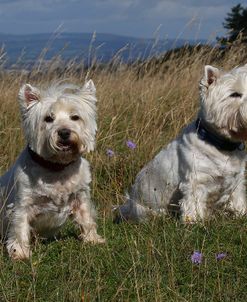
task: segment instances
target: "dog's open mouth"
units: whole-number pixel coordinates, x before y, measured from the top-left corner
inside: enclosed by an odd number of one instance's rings
[[[75,150],[76,148],[76,146],[73,142],[69,141],[63,142],[62,140],[62,142],[58,142],[57,146],[59,151],[62,152],[60,151],[65,152],[71,152]]]

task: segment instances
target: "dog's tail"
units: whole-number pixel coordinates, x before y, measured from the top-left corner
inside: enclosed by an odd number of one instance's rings
[[[145,219],[147,213],[147,209],[133,200],[128,193],[127,194],[126,192],[125,197],[126,202],[122,205],[113,206],[112,210],[114,218],[113,221],[115,223],[120,223],[124,221],[133,221],[137,222],[141,221]]]

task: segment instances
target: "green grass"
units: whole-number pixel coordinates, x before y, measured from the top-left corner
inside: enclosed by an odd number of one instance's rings
[[[72,224],[68,223],[63,229],[61,237],[58,241],[34,243],[31,261],[23,262],[14,262],[10,260],[3,249],[0,258],[0,301],[111,301],[232,301],[246,301],[247,261],[247,219],[236,220],[220,218],[205,226],[199,225],[185,226],[173,219],[154,219],[148,223],[139,225],[124,223],[117,225],[112,223],[111,220],[99,221],[99,232],[107,238],[107,244],[94,246],[80,242],[75,237],[77,231]],[[196,250],[203,252],[203,262],[198,265],[191,263],[191,253]],[[214,256],[219,252],[226,252],[228,257],[218,262]]]
[[[112,205],[124,202],[124,190],[130,186],[139,170],[164,146],[179,133],[182,127],[195,117],[198,106],[198,83],[203,74],[203,66],[208,63],[228,69],[246,63],[246,47],[234,47],[223,55],[216,49],[195,49],[189,52],[185,50],[180,56],[173,56],[164,62],[162,60],[155,65],[143,63],[141,72],[135,66],[124,66],[120,64],[112,69],[88,70],[89,77],[93,78],[97,88],[98,104],[98,122],[97,149],[88,156],[92,169],[92,196],[98,209],[98,217],[99,233],[107,239],[106,245],[94,245],[85,244],[77,239],[78,231],[71,223],[66,224],[58,241],[43,242],[36,240],[32,246],[33,256],[28,262],[14,262],[9,258],[3,245],[0,246],[0,302],[12,302],[35,301],[43,302],[140,301],[169,301],[223,301],[236,302],[247,301],[247,218],[237,219],[219,217],[203,225],[183,225],[177,219],[163,218],[152,220],[148,223],[139,225],[124,223],[117,225],[112,223],[111,210]],[[36,86],[52,81],[56,76],[55,72],[40,74],[35,71],[27,78],[20,73],[1,73],[0,92],[0,173],[4,173],[13,163],[25,144],[20,124],[20,116],[16,99],[21,83],[28,82]],[[82,85],[85,75],[76,73],[76,65],[61,77]],[[203,252],[203,261],[199,266],[191,263],[191,254],[196,250]],[[126,142],[129,138],[137,144],[136,150],[127,149]],[[221,261],[216,261],[215,255],[220,252],[227,252],[227,257]],[[110,147],[117,155],[113,158],[107,158],[106,151]]]

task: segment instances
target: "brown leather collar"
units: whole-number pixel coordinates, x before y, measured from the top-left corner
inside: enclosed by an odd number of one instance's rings
[[[42,167],[48,170],[56,172],[62,171],[67,167],[73,163],[75,162],[73,161],[67,164],[65,164],[53,162],[50,161],[45,159],[35,152],[28,146],[27,149],[30,156],[34,162],[38,164]]]

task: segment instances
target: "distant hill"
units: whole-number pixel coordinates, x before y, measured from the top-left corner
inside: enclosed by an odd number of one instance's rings
[[[5,67],[10,68],[29,68],[41,57],[48,61],[55,56],[59,55],[63,61],[67,61],[72,59],[83,60],[86,65],[90,64],[91,60],[95,58],[101,62],[109,62],[115,55],[125,62],[145,59],[164,52],[175,47],[180,47],[186,44],[194,44],[195,42],[181,39],[175,40],[169,39],[157,41],[153,39],[145,39],[108,34],[96,34],[95,36],[91,33],[68,33],[52,34],[46,33],[44,34],[12,35],[8,34],[0,34],[0,45],[6,53],[4,57],[0,59],[5,62]],[[202,44],[206,41],[200,41]]]

